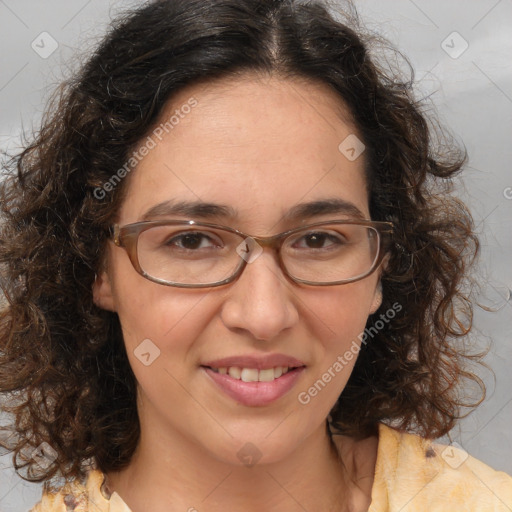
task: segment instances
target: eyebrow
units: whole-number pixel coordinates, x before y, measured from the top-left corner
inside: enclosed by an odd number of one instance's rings
[[[142,217],[143,222],[158,217],[166,217],[175,215],[188,217],[192,219],[210,220],[215,219],[235,220],[239,218],[238,212],[230,206],[221,204],[199,201],[185,201],[167,200],[156,205],[147,210]],[[320,216],[330,214],[343,214],[357,220],[364,220],[367,218],[356,205],[340,198],[335,197],[316,200],[295,205],[287,212],[283,215],[282,222],[295,222]]]

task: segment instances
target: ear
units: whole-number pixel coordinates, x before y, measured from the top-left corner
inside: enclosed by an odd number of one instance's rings
[[[103,270],[98,274],[96,275],[92,290],[93,294],[93,301],[95,305],[103,309],[114,312],[116,311],[114,298],[112,291],[112,287],[109,276],[105,270]]]
[[[380,281],[379,281],[376,287],[372,303],[370,309],[369,314],[372,314],[376,312],[379,308],[382,303],[383,298],[382,291],[382,285]]]

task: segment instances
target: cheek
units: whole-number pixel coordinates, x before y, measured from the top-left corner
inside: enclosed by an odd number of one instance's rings
[[[315,301],[311,300],[312,310],[308,312],[307,317],[311,323],[309,327],[319,342],[315,348],[316,364],[309,378],[297,395],[297,399],[305,411],[309,411],[309,421],[314,422],[327,416],[345,387],[357,360],[366,323],[373,299],[376,279],[368,282],[362,281],[337,287],[327,288],[316,292]]]
[[[127,356],[140,390],[148,400],[158,408],[162,396],[170,397],[179,409],[186,410],[190,406],[188,394],[184,393],[181,383],[189,382],[191,371],[197,365],[198,357],[196,347],[196,342],[207,327],[211,315],[205,310],[206,306],[203,297],[162,287],[163,291],[159,289],[155,292],[144,288],[131,300],[123,303],[119,313]]]
[[[114,298],[122,329],[127,352],[130,360],[134,359],[140,345],[145,342],[150,348],[154,345],[161,351],[161,355],[170,354],[181,360],[180,354],[184,353],[205,328],[212,314],[206,310],[205,292],[196,290],[186,290],[169,287],[153,283],[133,272],[123,272],[123,268],[119,267],[119,271],[115,277]]]
[[[374,298],[374,293],[376,285],[376,279],[367,279],[358,282],[311,291],[309,303],[313,312],[307,315],[310,321],[315,324],[317,332],[329,347],[341,349],[345,345],[358,337],[364,330]]]

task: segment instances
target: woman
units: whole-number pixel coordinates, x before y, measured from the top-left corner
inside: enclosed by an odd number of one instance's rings
[[[471,305],[464,291],[466,272],[479,247],[467,209],[446,192],[451,178],[463,167],[463,154],[437,154],[423,114],[411,95],[410,84],[386,75],[371,59],[352,18],[341,24],[320,2],[233,0],[156,0],[119,19],[78,76],[63,87],[59,100],[34,143],[12,161],[12,172],[2,185],[2,286],[8,302],[1,315],[0,388],[18,434],[6,445],[29,480],[46,481],[44,495],[34,511],[284,510],[288,511],[511,510],[512,480],[452,446],[435,445],[431,440],[448,433],[460,416],[462,383],[480,380],[466,369],[466,355],[457,344],[471,328]]]

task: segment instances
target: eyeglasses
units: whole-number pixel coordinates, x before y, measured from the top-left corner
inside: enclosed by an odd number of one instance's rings
[[[226,226],[193,221],[172,221],[165,220],[139,222],[123,226],[112,225],[111,236],[116,245],[125,249],[134,268],[139,274],[151,281],[164,285],[188,288],[214,287],[230,283],[240,276],[246,265],[258,257],[266,246],[276,251],[280,268],[292,282],[315,286],[336,285],[350,283],[365,278],[378,268],[387,250],[391,237],[393,226],[390,222],[339,220],[316,223],[296,228],[268,237],[255,237]]]

